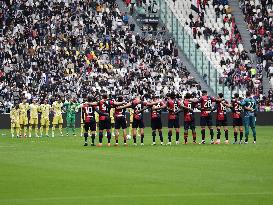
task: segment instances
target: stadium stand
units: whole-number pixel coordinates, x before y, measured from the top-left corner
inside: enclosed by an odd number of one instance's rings
[[[244,0],[240,2],[241,8],[245,16],[245,20],[248,25],[248,29],[251,35],[251,42],[250,40],[252,50],[250,51],[257,55],[258,61],[261,65],[267,72],[267,77],[270,77],[271,86],[273,86],[273,80],[271,77],[273,73],[272,64],[272,25],[272,20],[273,14],[272,7],[273,5],[271,0]]]
[[[177,55],[175,44],[171,39],[159,39],[152,36],[142,36],[133,32],[132,25],[128,24],[128,15],[120,12],[114,0],[108,1],[83,0],[77,1],[20,0],[16,1],[0,1],[0,23],[1,33],[0,42],[0,61],[1,71],[0,96],[7,108],[21,97],[32,98],[52,98],[57,94],[61,96],[76,96],[81,100],[83,93],[98,93],[103,89],[109,94],[131,96],[132,93],[144,95],[153,93],[164,95],[171,90],[182,91],[192,90],[199,94],[200,87],[190,75]]]
[[[237,87],[239,87],[242,94],[245,89],[254,90],[255,86],[255,82],[260,84],[259,78],[263,78],[258,72],[258,79],[254,79],[254,75],[251,74],[251,69],[255,69],[252,65],[247,53],[244,49],[241,41],[241,37],[236,25],[229,6],[228,5],[228,1],[192,1],[188,0],[182,1],[176,1],[166,0],[167,3],[177,17],[178,17],[181,24],[192,37],[197,45],[216,68],[223,78],[224,83],[233,90]]]

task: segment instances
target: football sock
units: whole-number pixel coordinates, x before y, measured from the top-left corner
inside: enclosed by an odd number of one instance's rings
[[[49,126],[46,126],[46,130],[45,128],[46,132],[46,135],[48,135],[49,130]]]
[[[152,132],[153,142],[155,142],[156,132],[154,129]]]
[[[82,123],[81,126],[81,137],[83,133],[83,128],[84,128]]]
[[[72,126],[72,130],[74,136],[75,134],[75,122]]]
[[[29,126],[29,136],[32,132],[32,126]]]
[[[24,126],[24,135],[28,134],[27,133],[27,126]]]
[[[35,128],[35,134],[38,135],[38,125],[36,125]]]
[[[206,140],[205,139],[205,129],[202,129],[201,132],[202,137],[202,141]]]
[[[124,144],[128,143],[127,142],[126,138],[124,138]]]
[[[118,139],[114,140],[116,141],[116,144],[118,144]]]
[[[221,134],[221,132],[219,128],[217,128],[217,138],[219,141]]]
[[[99,143],[102,143],[103,133],[104,132],[99,132]]]
[[[171,142],[172,135],[172,131],[169,131],[168,134],[168,141]]]
[[[248,126],[245,126],[245,142],[248,142],[249,128]]]
[[[228,130],[225,130],[225,139],[228,140]]]
[[[67,123],[66,129],[66,133],[69,134],[69,132],[70,124]]]
[[[184,132],[184,142],[187,143],[188,133],[189,132]]]
[[[92,144],[94,144],[95,138],[95,134],[93,132],[91,136],[92,142]],[[87,132],[87,134],[88,134],[88,133]]]
[[[238,132],[234,132],[234,139],[236,143],[237,141]]]
[[[214,133],[213,129],[210,129],[210,133],[211,139],[212,141],[214,137]]]
[[[243,132],[241,130],[240,135],[240,141],[242,141],[243,137]]]
[[[132,123],[130,123],[129,130],[129,135],[133,134],[132,133]]]
[[[192,131],[193,139],[194,143],[196,140],[196,132],[194,131]]]
[[[179,141],[179,132],[176,132],[176,141]]]
[[[160,141],[163,142],[163,138],[162,131],[159,131],[159,133]]]
[[[14,129],[15,128],[11,127],[11,132],[12,136],[14,133]]]
[[[53,125],[52,128],[52,132],[54,135],[55,129],[55,125]]]
[[[141,134],[141,143],[145,142],[144,141],[144,134]]]
[[[111,133],[109,129],[107,132],[107,136],[108,142],[109,144],[111,140]]]
[[[254,127],[251,128],[252,130],[254,141],[256,141],[256,128]]]
[[[133,140],[135,144],[136,142],[136,135],[133,135]]]
[[[43,126],[41,126],[40,129],[40,134],[42,137],[43,133]]]
[[[87,144],[88,134],[86,131],[84,134],[85,141]]]
[[[62,132],[62,124],[59,124],[59,130],[61,134]]]
[[[17,136],[19,136],[20,130],[19,126],[18,128],[17,126],[16,131]]]

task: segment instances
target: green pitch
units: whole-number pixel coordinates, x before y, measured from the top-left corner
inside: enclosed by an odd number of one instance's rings
[[[151,142],[151,130],[146,128],[145,146],[113,147],[83,147],[83,138],[77,137],[58,137],[52,138],[10,139],[8,130],[0,130],[7,135],[0,136],[0,205],[30,205],[34,204],[42,205],[46,204],[50,205],[75,204],[86,205],[95,204],[102,205],[106,204],[113,205],[169,204],[173,205],[180,204],[190,205],[195,204],[221,205],[242,204],[250,205],[259,204],[273,204],[273,127],[258,127],[257,131],[258,135],[256,145],[252,144],[251,135],[249,145],[229,145],[191,144],[191,136],[188,145],[174,145],[170,147],[158,145],[154,147],[150,146]],[[200,130],[198,130],[198,143],[200,140]],[[164,129],[164,140],[168,134]]]

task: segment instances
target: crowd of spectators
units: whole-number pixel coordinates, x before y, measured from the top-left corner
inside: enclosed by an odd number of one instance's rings
[[[144,95],[156,94],[164,96],[172,90],[183,92],[190,90],[198,93],[200,87],[196,81],[190,77],[189,73],[178,57],[178,51],[172,39],[158,39],[151,36],[144,36],[134,33],[134,25],[128,23],[128,14],[120,12],[115,0],[36,0],[13,0],[0,1],[0,50],[0,103],[7,107],[22,98],[30,99],[35,98],[41,99],[46,98],[50,99],[58,95],[64,98],[68,96],[76,97],[81,101],[83,94],[99,94],[103,92],[113,95],[124,95],[130,97],[137,94]]]
[[[273,42],[272,40],[273,36],[273,32],[272,28],[273,24],[273,5],[272,0],[262,0],[258,1],[250,0],[240,0],[240,6],[245,16],[245,21],[247,22],[249,31],[251,36],[251,52],[257,55],[257,66],[259,66],[261,71],[264,70],[267,72],[267,77],[273,77],[273,68],[272,64],[273,62],[272,58],[273,54]],[[272,96],[271,98],[269,94],[269,101],[272,101]]]
[[[243,48],[241,36],[236,24],[229,5],[228,6],[228,1],[222,0],[215,0],[211,2],[217,19],[221,18],[218,26],[210,25],[214,22],[208,23],[210,18],[214,18],[214,16],[207,15],[210,1],[201,1],[200,8],[199,18],[194,20],[193,15],[189,15],[190,22],[190,26],[192,29],[194,39],[195,38],[203,36],[206,40],[210,42],[211,46],[211,51],[222,57],[215,58],[221,62],[215,62],[220,64],[220,70],[222,74],[224,84],[229,87],[233,90],[239,89],[243,91],[246,90],[251,90],[254,94],[259,94],[262,90],[261,82],[262,78],[260,67],[256,67],[256,65],[252,65],[248,54]]]

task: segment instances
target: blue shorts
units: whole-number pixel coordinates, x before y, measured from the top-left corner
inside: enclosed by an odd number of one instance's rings
[[[255,116],[245,116],[244,119],[244,126],[249,127],[247,126],[254,127],[255,127],[256,122],[255,121]]]

